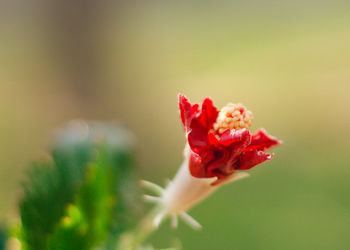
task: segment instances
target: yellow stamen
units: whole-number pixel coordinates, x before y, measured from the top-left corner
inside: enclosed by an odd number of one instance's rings
[[[253,115],[251,111],[247,110],[242,104],[236,104],[228,103],[226,106],[221,109],[219,113],[216,121],[213,126],[214,133],[218,135],[220,135],[225,131],[228,129],[249,129],[251,125],[253,119]]]

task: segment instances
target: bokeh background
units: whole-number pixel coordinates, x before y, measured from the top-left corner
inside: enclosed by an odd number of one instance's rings
[[[136,135],[138,142],[139,177],[159,183],[174,175],[182,160],[182,152],[185,141],[177,110],[177,93],[185,93],[194,103],[209,95],[219,107],[229,102],[243,102],[254,114],[253,130],[262,127],[285,142],[282,147],[274,149],[275,159],[252,170],[250,178],[225,187],[191,211],[192,215],[201,222],[205,229],[197,233],[181,223],[178,231],[171,230],[167,222],[150,240],[157,247],[168,247],[174,239],[180,238],[185,249],[349,249],[350,241],[350,1],[166,1],[20,0],[2,0],[0,5],[0,219],[17,220],[17,200],[21,195],[20,183],[30,162],[45,152],[55,130],[69,120],[79,118],[90,120],[120,121]]]

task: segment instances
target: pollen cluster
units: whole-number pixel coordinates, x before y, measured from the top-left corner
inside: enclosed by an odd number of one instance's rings
[[[228,103],[226,106],[221,109],[219,113],[216,121],[213,126],[213,127],[215,134],[221,135],[222,133],[228,129],[249,129],[251,125],[253,119],[253,115],[251,111],[247,110],[242,104],[236,104]]]

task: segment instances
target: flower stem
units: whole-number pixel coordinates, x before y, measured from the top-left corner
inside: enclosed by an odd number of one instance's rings
[[[121,238],[117,246],[117,250],[133,250],[138,249],[141,245],[157,228],[157,227],[154,222],[155,219],[157,215],[161,212],[162,208],[163,207],[157,206],[147,214],[141,221],[138,226],[134,230],[124,234]]]

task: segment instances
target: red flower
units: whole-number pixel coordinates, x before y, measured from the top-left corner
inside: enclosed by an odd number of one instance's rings
[[[230,104],[224,108],[219,112],[213,104],[211,99],[205,98],[200,108],[198,104],[191,105],[185,96],[181,94],[179,96],[179,106],[182,122],[184,126],[188,143],[190,147],[189,169],[192,176],[199,178],[217,177],[219,179],[213,184],[218,184],[238,170],[247,170],[267,160],[271,159],[273,155],[263,152],[274,146],[282,142],[268,135],[265,130],[261,129],[254,135],[250,135],[249,129],[252,119],[252,113],[239,104],[238,105]]]

